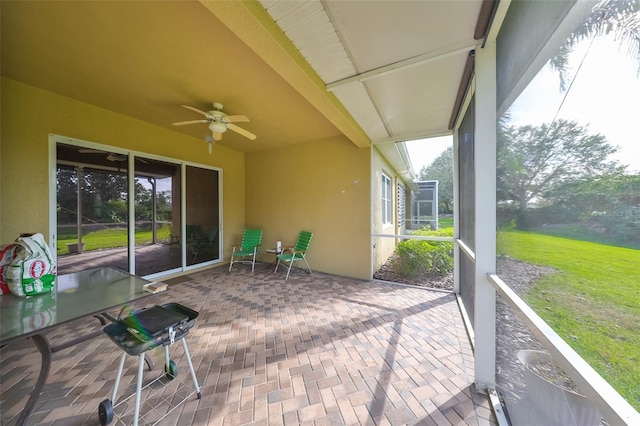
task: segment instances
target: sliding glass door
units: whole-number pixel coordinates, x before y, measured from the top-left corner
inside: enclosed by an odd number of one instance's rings
[[[136,157],[134,162],[135,166],[134,188],[135,196],[135,271],[137,275],[146,276],[169,270],[179,269],[182,265],[179,235],[179,231],[174,224],[174,217],[179,217],[180,207],[180,166],[172,163]]]
[[[57,168],[56,172],[57,192],[56,214],[57,220],[57,255],[59,260],[58,269],[59,273],[78,271],[94,263],[111,266],[129,272],[129,260],[127,248],[129,222],[127,189],[128,177],[128,156],[66,145],[57,144]]]
[[[220,260],[220,171],[193,165],[185,165],[167,160],[152,159],[142,155],[128,155],[110,151],[108,147],[91,148],[56,142],[56,242],[58,261],[58,273],[63,274],[95,267],[113,267],[142,276],[155,276],[186,269],[196,265],[212,263]]]
[[[187,266],[219,259],[219,225],[220,221],[218,205],[219,195],[219,171],[190,166],[186,166],[186,224],[185,228],[187,248]]]

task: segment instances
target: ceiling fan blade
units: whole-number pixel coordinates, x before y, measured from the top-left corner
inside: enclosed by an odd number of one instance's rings
[[[210,121],[206,120],[188,120],[190,121],[186,121],[171,123],[175,126],[187,125],[192,124],[203,123],[207,123]]]
[[[203,115],[208,118],[212,118],[211,117],[208,113],[198,109],[197,108],[186,105],[181,105],[185,108]]]
[[[216,141],[216,142],[221,140],[222,139],[222,135],[221,133],[217,133],[213,132],[212,134],[213,134],[214,141]]]
[[[249,122],[249,120],[246,116],[242,115],[232,115],[230,116],[225,116],[224,119],[227,123],[240,122]]]
[[[115,162],[122,162],[127,160],[128,158],[129,157],[125,154],[110,153],[106,158],[107,158],[107,160]]]
[[[236,132],[250,139],[250,140],[254,140],[256,139],[256,135],[235,125],[231,123],[227,123],[227,128]]]

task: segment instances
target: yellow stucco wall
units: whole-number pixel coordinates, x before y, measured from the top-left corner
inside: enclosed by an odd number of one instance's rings
[[[314,233],[308,256],[310,267],[314,270],[363,279],[371,279],[370,224],[370,148],[356,148],[345,136],[332,139],[296,145],[285,149],[265,151],[246,155],[247,186],[246,215],[246,227],[260,227],[264,229],[263,245],[265,249],[274,247],[278,239],[285,244],[293,244],[300,230],[307,230]]]
[[[49,214],[48,141],[50,133],[135,151],[223,169],[223,199],[224,235],[231,235],[242,231],[245,220],[245,190],[244,153],[218,145],[214,146],[213,155],[209,155],[204,141],[186,136],[145,122],[4,78],[1,83],[0,212],[0,245],[12,241],[20,232],[41,232],[49,239]],[[230,243],[227,238],[224,250],[227,261],[230,251]]]
[[[12,241],[20,232],[40,232],[49,237],[49,188],[48,165],[49,133],[194,163],[217,167],[223,169],[223,212],[224,260],[228,261],[231,245],[239,240],[245,227],[262,227],[264,231],[264,248],[272,246],[279,239],[286,243],[293,243],[299,231],[305,229],[315,233],[308,259],[313,269],[356,278],[369,279],[371,275],[371,209],[371,150],[357,148],[345,137],[294,146],[286,149],[247,154],[217,145],[210,157],[206,152],[206,144],[202,141],[110,111],[4,78],[2,82],[0,169],[0,244]]]
[[[372,189],[371,193],[372,203],[372,208],[371,212],[373,234],[389,234],[394,235],[401,231],[397,229],[398,222],[397,213],[397,185],[398,181],[395,173],[393,169],[389,164],[380,154],[378,150],[374,148],[372,151]],[[395,249],[396,243],[396,239],[387,237],[373,237],[373,267],[374,271],[384,264]],[[382,225],[382,173],[391,179],[392,199],[392,224]]]

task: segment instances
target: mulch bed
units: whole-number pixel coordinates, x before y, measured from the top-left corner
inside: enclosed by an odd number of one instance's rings
[[[412,285],[444,290],[453,290],[453,273],[451,273],[444,275],[433,273],[416,274],[410,277],[405,277],[394,270],[392,266],[395,255],[394,253],[381,268],[374,274],[374,279]]]

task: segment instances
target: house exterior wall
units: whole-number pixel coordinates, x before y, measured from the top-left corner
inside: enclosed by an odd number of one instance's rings
[[[372,188],[371,192],[372,206],[371,212],[372,234],[386,234],[395,235],[399,230],[398,226],[397,207],[397,186],[398,180],[394,171],[390,165],[381,155],[377,149],[373,149],[371,161],[372,165]],[[396,238],[378,237],[373,237],[373,273],[377,270],[384,264],[395,249],[396,243]],[[382,225],[382,173],[391,179],[392,197],[392,220],[391,224]]]
[[[246,214],[246,226],[263,228],[263,250],[274,248],[278,239],[286,245],[294,244],[300,230],[307,230],[314,233],[307,258],[313,270],[362,279],[371,279],[370,243],[371,239],[370,218],[371,205],[370,198],[370,148],[356,148],[344,135],[331,139],[301,144],[279,149],[246,154],[247,207]]]
[[[224,262],[228,262],[232,244],[240,237],[244,227],[264,227],[264,247],[274,245],[277,240],[293,243],[299,230],[309,230],[315,233],[309,256],[312,269],[362,279],[370,279],[374,270],[394,251],[395,238],[378,239],[373,257],[376,263],[372,266],[371,233],[396,233],[397,180],[392,169],[375,150],[367,148],[357,148],[344,136],[271,151],[246,154],[218,145],[214,146],[213,155],[208,155],[203,141],[15,81],[3,77],[1,105],[0,187],[0,244],[11,243],[21,232],[41,232],[47,237],[56,230],[49,230],[49,133],[129,150],[222,169]],[[381,227],[380,181],[382,170],[392,179],[394,223]]]
[[[244,226],[245,194],[244,154],[216,144],[213,154],[208,156],[206,144],[202,140],[193,138],[116,113],[11,80],[2,78],[1,119],[0,216],[0,244],[11,242],[22,232],[42,232],[49,239],[49,214],[48,137],[50,133],[194,163],[223,168],[223,196],[224,234],[229,235],[241,232]],[[229,256],[231,243],[226,238],[224,247],[225,261]]]

